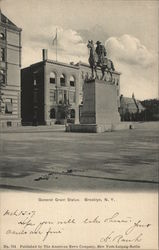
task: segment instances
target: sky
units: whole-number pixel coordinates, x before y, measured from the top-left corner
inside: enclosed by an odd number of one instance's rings
[[[57,36],[58,40],[57,44],[58,54],[57,60],[61,62],[77,62],[82,61],[88,63],[89,52],[87,46],[87,40],[100,41],[105,45],[107,51],[107,55],[113,62],[116,70],[121,72],[120,85],[121,83],[121,92],[124,96],[131,97],[133,92],[136,98],[142,100],[147,99],[158,98],[158,19],[159,1],[153,0],[98,0],[0,0],[1,11],[13,22],[22,29],[22,68],[26,67],[31,64],[42,60],[42,48],[48,49],[48,58],[52,60],[56,60],[56,46],[52,44],[57,30]]]

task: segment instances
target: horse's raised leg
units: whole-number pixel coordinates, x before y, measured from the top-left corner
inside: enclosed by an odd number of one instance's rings
[[[113,63],[110,59],[111,63],[111,70],[114,71],[115,71],[115,68]]]
[[[91,69],[92,73],[92,79],[94,79],[94,70],[93,65]]]
[[[96,67],[92,67],[91,70],[92,68],[92,79],[96,79],[97,77],[97,72]],[[95,76],[94,74],[95,71]]]
[[[95,70],[95,78],[98,79],[97,69],[95,65],[94,72]]]
[[[104,80],[105,72],[105,68],[101,68],[102,74],[101,80]]]
[[[113,84],[113,76],[111,71],[109,71],[111,78],[110,82],[111,81]]]

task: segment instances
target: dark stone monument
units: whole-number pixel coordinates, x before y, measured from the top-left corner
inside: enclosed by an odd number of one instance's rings
[[[80,120],[80,124],[71,124],[66,127],[66,131],[73,132],[101,132],[117,130],[122,129],[127,129],[131,128],[129,123],[124,123],[120,121],[120,115],[118,111],[119,103],[119,83],[120,73],[116,72],[113,63],[110,59],[105,58],[106,50],[103,49],[103,56],[102,53],[102,44],[101,50],[95,50],[94,45],[92,40],[88,42],[87,48],[90,48],[90,55],[89,60],[90,66],[92,70],[92,78],[84,82],[83,99],[83,103],[82,112]],[[98,73],[100,69],[102,73],[101,79],[99,79]],[[100,56],[99,58],[96,51],[100,51]],[[109,79],[107,79],[107,75],[109,75]]]
[[[112,126],[118,124],[120,121],[120,116],[118,111],[117,92],[117,88],[115,85],[109,84],[102,80],[100,80],[94,79],[96,80],[91,80],[84,83],[84,92],[83,107],[81,120],[81,124],[85,124],[87,125],[91,124],[95,124],[98,132],[112,129]]]

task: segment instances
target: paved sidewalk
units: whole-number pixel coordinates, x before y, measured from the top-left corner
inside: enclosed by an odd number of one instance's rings
[[[45,125],[41,126],[26,126],[14,127],[10,127],[2,128],[0,129],[0,133],[26,133],[39,132],[58,131],[65,131],[65,125],[54,125],[48,126]]]
[[[40,128],[31,130],[28,128],[27,132],[17,133],[1,133],[0,137],[1,141],[0,156],[1,160],[0,162],[1,168],[0,173],[2,178],[0,180],[2,190],[9,190],[47,191],[56,192],[68,190],[81,191],[89,190],[94,192],[99,191],[136,191],[157,190],[158,186],[159,140],[159,122],[154,123],[138,123],[135,129],[123,131],[109,132],[99,134],[85,133],[68,133],[61,131],[45,131]]]

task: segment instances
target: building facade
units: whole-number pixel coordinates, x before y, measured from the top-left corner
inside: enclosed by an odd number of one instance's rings
[[[83,85],[85,80],[91,78],[91,70],[88,64],[80,62],[76,64],[71,63],[69,64],[59,62],[48,59],[47,54],[47,50],[43,50],[43,55],[42,61],[31,65],[28,67],[21,70],[21,85],[22,93],[21,97],[22,103],[21,109],[22,115],[22,123],[25,125],[49,125],[57,123],[63,124],[66,120],[65,112],[68,106],[69,112],[68,122],[75,123],[80,123],[80,114],[82,111],[83,89]],[[113,74],[112,84],[116,84],[118,86],[117,91],[118,100],[120,101],[120,73],[114,71]],[[97,73],[100,75],[100,71]],[[111,79],[107,79],[108,82]]]
[[[120,97],[120,112],[121,120],[124,121],[136,121],[140,120],[142,112],[146,110],[145,109],[141,103],[140,101],[135,98],[134,94],[133,93],[132,98],[126,97],[125,98],[122,94]]]
[[[0,127],[13,126],[17,126],[21,125],[21,88],[20,79],[21,57],[21,29],[19,28],[13,23],[4,15],[0,12],[0,50],[1,48],[0,57]]]

